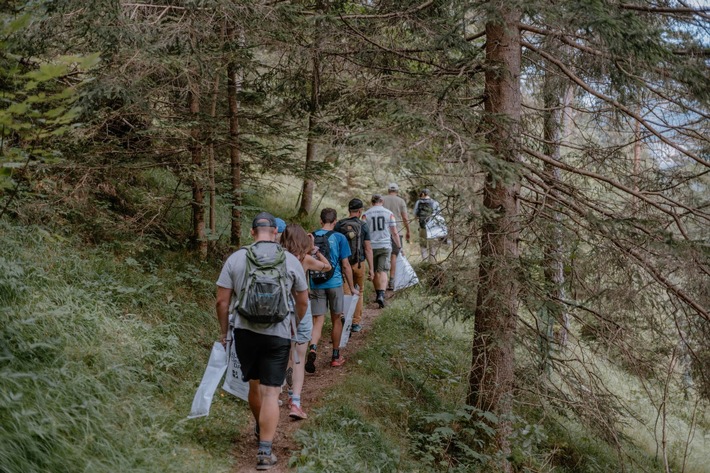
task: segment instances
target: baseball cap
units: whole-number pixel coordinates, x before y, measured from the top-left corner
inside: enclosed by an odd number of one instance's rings
[[[279,218],[275,218],[275,221],[278,234],[279,233],[283,233],[286,227],[286,223],[283,219]]]
[[[381,195],[379,194],[373,194],[372,197],[371,202],[374,203],[378,203],[383,201],[383,199]]]
[[[425,188],[421,190],[421,194],[428,195],[429,195],[430,192],[428,188]]]
[[[388,190],[391,191],[398,191],[399,189],[399,187],[397,183],[396,183],[393,182],[388,185]]]
[[[361,209],[365,206],[364,205],[363,201],[357,198],[354,198],[348,202],[348,209],[351,210],[357,210]]]
[[[252,229],[259,227],[271,227],[276,228],[277,226],[276,221],[274,216],[267,212],[261,212],[255,216],[252,222]]]

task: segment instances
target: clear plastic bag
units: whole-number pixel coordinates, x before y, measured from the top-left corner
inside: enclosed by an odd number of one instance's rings
[[[187,418],[192,418],[208,416],[214,393],[227,368],[227,352],[220,342],[215,342],[213,346],[206,370],[193,400],[191,411]]]

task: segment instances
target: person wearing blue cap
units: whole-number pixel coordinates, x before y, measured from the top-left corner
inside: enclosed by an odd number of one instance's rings
[[[255,243],[238,250],[227,258],[217,281],[217,295],[216,310],[221,332],[220,342],[225,346],[229,328],[229,312],[232,299],[237,296],[240,304],[253,293],[247,293],[251,275],[246,270],[254,265],[277,265],[284,276],[280,281],[290,300],[285,306],[287,311],[284,317],[273,323],[250,319],[248,314],[234,309],[233,328],[233,337],[244,380],[249,382],[248,402],[256,421],[256,432],[259,438],[256,470],[265,470],[273,467],[278,460],[272,451],[272,443],[275,436],[279,418],[278,397],[285,379],[291,345],[293,318],[298,322],[305,317],[308,305],[308,282],[303,268],[298,259],[275,242],[277,227],[276,219],[268,212],[261,212],[253,219],[251,234]]]
[[[276,242],[280,243],[282,234],[286,228],[286,222],[282,219],[277,217],[273,220],[275,220],[276,228],[277,229]]]

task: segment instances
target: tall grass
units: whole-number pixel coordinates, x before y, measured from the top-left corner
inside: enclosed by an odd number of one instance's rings
[[[184,422],[209,352],[204,343],[214,337],[217,329],[212,306],[214,268],[203,268],[193,273],[185,263],[150,264],[150,258],[116,256],[107,248],[80,248],[77,243],[33,226],[20,227],[0,221],[0,239],[4,242],[0,261],[0,471],[11,473],[32,472],[102,472],[227,471],[230,465],[229,452],[234,434],[247,418],[245,406],[218,400],[209,421]]]
[[[447,316],[445,306],[433,311],[425,294],[415,290],[397,300],[382,312],[369,336],[367,346],[351,358],[354,372],[323,399],[312,420],[298,436],[303,447],[290,461],[302,472],[406,471],[411,472],[489,472],[496,453],[480,448],[492,434],[490,427],[497,421],[494,417],[465,406],[470,354],[471,324],[458,322]],[[622,436],[623,454],[563,411],[544,412],[537,407],[540,400],[534,405],[519,404],[515,409],[512,461],[516,472],[636,472],[663,471],[663,467],[648,439],[648,425],[653,425],[652,408],[645,411],[641,430],[634,419],[626,419],[622,424],[626,436]],[[709,472],[710,468],[702,460],[709,429],[702,414],[698,412],[690,456],[685,466],[685,472]],[[668,416],[669,430],[674,430],[673,465],[680,471],[684,425],[691,414],[676,403]],[[636,380],[627,380],[624,385],[632,392],[640,388]],[[612,374],[621,372],[612,366],[603,371],[613,385]],[[625,382],[619,377],[615,383]]]

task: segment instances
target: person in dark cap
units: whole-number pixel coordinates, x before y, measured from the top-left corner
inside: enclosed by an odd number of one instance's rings
[[[420,197],[415,204],[414,209],[414,216],[418,219],[419,223],[420,248],[423,261],[428,261],[435,262],[439,243],[437,239],[428,239],[427,228],[427,224],[433,219],[440,215],[441,211],[439,203],[431,197],[429,189],[423,188],[420,193]]]
[[[410,243],[410,237],[409,218],[407,212],[407,205],[405,200],[398,195],[399,187],[397,183],[392,182],[388,186],[388,194],[383,197],[383,204],[385,208],[389,210],[394,214],[397,224],[397,232],[400,237],[401,244],[404,236],[406,236],[406,242]],[[399,254],[403,247],[399,247],[393,244],[390,266],[389,281],[387,287],[388,290],[394,290],[394,280],[396,273],[396,261]]]
[[[255,255],[260,263],[275,263],[284,258],[280,266],[285,274],[285,285],[292,300],[287,304],[289,312],[282,321],[274,323],[258,323],[249,320],[238,311],[234,311],[232,334],[243,375],[243,380],[249,383],[248,401],[256,422],[256,431],[259,437],[259,444],[257,456],[257,470],[269,469],[276,464],[277,458],[272,452],[272,445],[279,419],[278,397],[285,378],[290,353],[293,318],[298,322],[304,317],[308,306],[308,284],[302,265],[295,256],[285,251],[274,241],[277,233],[276,219],[268,212],[261,212],[253,219],[251,233],[255,243],[238,250],[227,258],[217,281],[217,295],[216,310],[221,332],[220,341],[225,346],[230,323],[229,312],[232,298],[243,297],[248,280],[247,269],[247,253]]]
[[[351,332],[358,332],[362,329],[361,322],[364,293],[365,269],[365,260],[369,269],[367,279],[373,281],[374,274],[373,257],[369,227],[367,223],[361,219],[364,208],[363,201],[354,197],[348,204],[349,217],[336,222],[335,230],[343,234],[349,242],[352,255],[348,258],[352,269],[354,285],[360,288],[360,294],[353,317]],[[348,285],[343,285],[344,294],[352,295]]]
[[[373,284],[376,290],[376,297],[375,301],[382,309],[385,305],[385,292],[388,281],[392,248],[393,244],[397,246],[402,246],[396,228],[396,222],[394,214],[383,206],[383,197],[379,194],[374,194],[371,199],[372,206],[364,213],[363,218],[367,221],[370,228],[371,240],[373,251],[373,259],[375,274]]]

